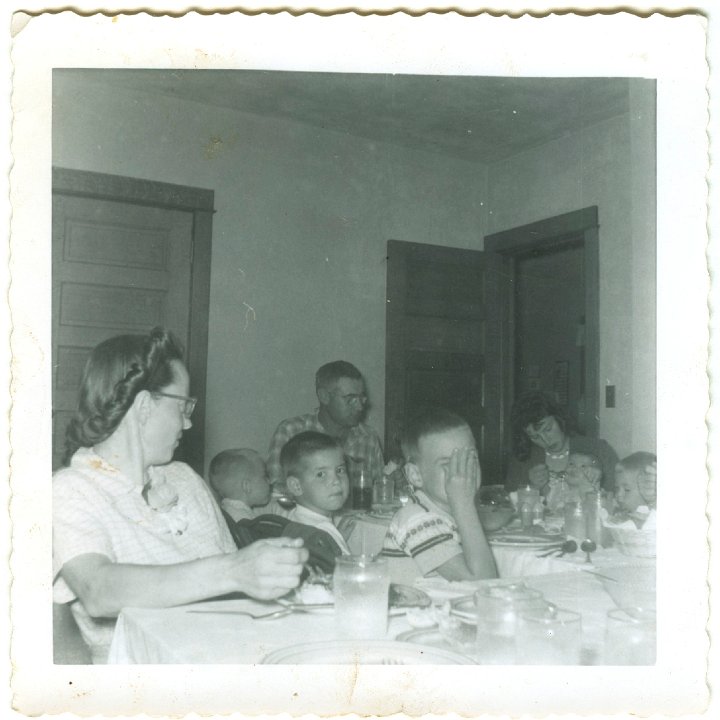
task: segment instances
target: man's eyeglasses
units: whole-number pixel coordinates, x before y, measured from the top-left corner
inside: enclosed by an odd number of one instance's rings
[[[347,394],[345,395],[340,395],[341,399],[343,399],[346,404],[350,405],[356,403],[363,405],[367,404],[368,398],[366,394]]]
[[[197,398],[155,391],[151,394],[172,399],[183,401],[182,411],[185,418],[189,419],[193,412],[197,403]]]

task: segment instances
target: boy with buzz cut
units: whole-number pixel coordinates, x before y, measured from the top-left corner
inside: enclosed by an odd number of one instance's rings
[[[223,450],[213,458],[209,467],[209,476],[210,484],[220,497],[220,507],[235,521],[252,518],[256,515],[253,508],[267,505],[270,499],[271,489],[265,463],[261,456],[254,450],[242,448]]]
[[[285,514],[292,521],[317,527],[327,532],[337,543],[344,555],[350,552],[345,539],[335,523],[335,518],[347,499],[349,492],[349,483],[343,451],[338,441],[329,435],[314,431],[306,431],[292,437],[282,448],[280,455],[280,461],[288,493],[296,503],[296,507]]]
[[[382,555],[389,559],[391,579],[396,582],[411,582],[419,576],[439,575],[449,580],[481,579],[498,577],[495,562],[475,508],[474,499],[480,485],[481,475],[476,446],[471,429],[460,416],[441,408],[431,408],[416,416],[406,425],[401,442],[405,463],[405,474],[413,489],[411,502],[396,513],[391,521],[385,538]]]

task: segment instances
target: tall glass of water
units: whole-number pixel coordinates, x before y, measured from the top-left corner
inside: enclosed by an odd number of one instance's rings
[[[654,665],[656,660],[656,614],[654,610],[636,607],[627,607],[608,611],[607,616],[605,643],[605,664],[630,665]]]
[[[333,589],[335,600],[335,610],[336,626],[340,637],[356,639],[384,639],[387,633],[389,588],[390,583],[388,566],[386,558],[369,555],[350,555],[337,557],[333,578]]]
[[[475,659],[482,664],[511,665],[515,663],[516,657],[515,635],[519,614],[524,608],[543,607],[547,604],[540,592],[530,588],[522,583],[515,583],[484,588],[475,593],[475,602],[477,622],[476,647]]]

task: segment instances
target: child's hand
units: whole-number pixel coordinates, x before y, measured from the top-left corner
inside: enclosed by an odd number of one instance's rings
[[[657,464],[653,463],[645,467],[644,473],[638,473],[638,490],[648,507],[655,508],[657,500],[656,494],[657,478]]]
[[[549,482],[549,470],[545,464],[539,464],[532,467],[528,472],[529,485],[533,488],[541,490],[547,486]]]
[[[448,468],[448,474],[446,484],[446,494],[450,503],[462,504],[466,503],[473,504],[475,495],[480,486],[481,478],[477,451],[473,448],[453,449]]]

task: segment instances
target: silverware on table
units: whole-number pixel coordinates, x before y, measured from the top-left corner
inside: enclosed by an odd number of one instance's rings
[[[270,620],[277,619],[289,615],[294,611],[294,607],[288,606],[271,612],[259,615],[254,614],[248,611],[238,610],[205,609],[207,610],[197,609],[188,610],[187,612],[195,614],[224,615],[241,615],[249,617],[256,620]]]

